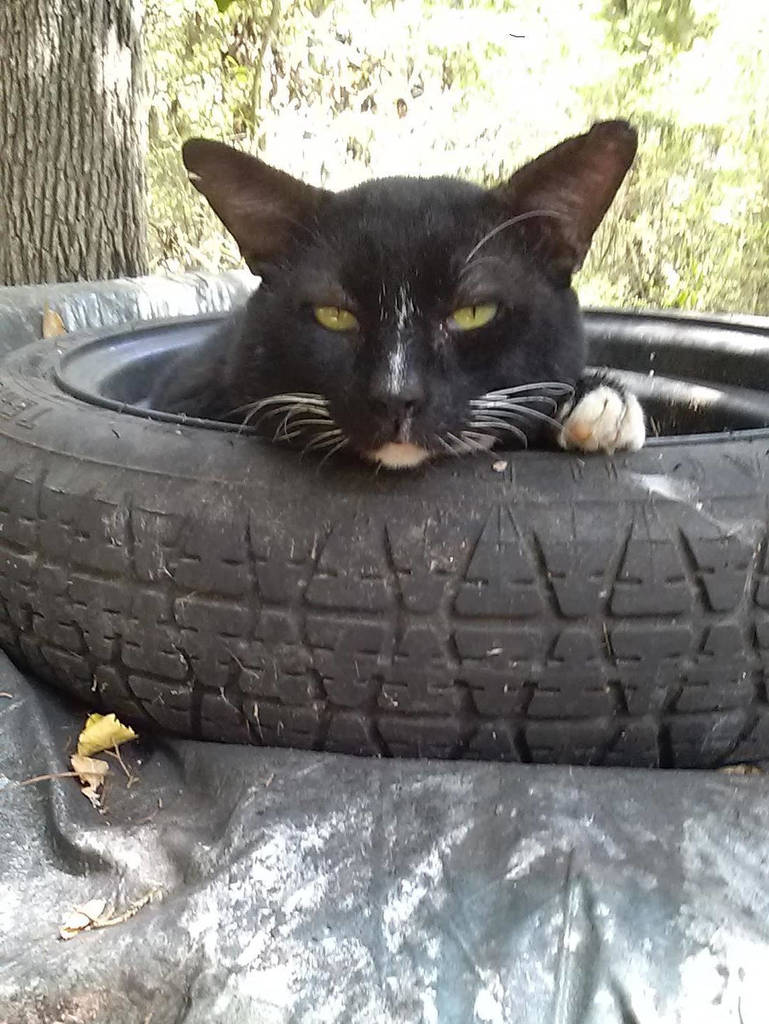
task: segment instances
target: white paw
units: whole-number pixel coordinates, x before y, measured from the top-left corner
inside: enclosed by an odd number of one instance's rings
[[[644,445],[646,434],[644,415],[640,404],[635,396],[628,393],[624,395],[608,385],[601,385],[586,393],[574,407],[567,409],[556,441],[562,448],[590,452],[636,451]]]

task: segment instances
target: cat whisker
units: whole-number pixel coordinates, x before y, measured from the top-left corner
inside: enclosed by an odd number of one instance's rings
[[[240,432],[247,426],[251,426],[255,429],[266,419],[286,413],[286,407],[282,406],[275,409],[268,409],[266,412],[261,410],[258,404],[255,404],[246,415],[240,425],[239,430]],[[252,424],[253,419],[261,411],[262,412]]]
[[[487,450],[483,446],[467,437],[466,432],[462,431],[461,436],[463,442],[467,447],[468,452],[478,452]]]
[[[456,451],[449,443],[449,442],[439,435],[433,435],[435,439],[447,453],[455,457],[459,457],[461,453]]]
[[[543,395],[527,396],[517,397],[512,404],[519,405],[526,405],[536,403],[548,403],[554,412],[557,408],[559,404],[554,397]],[[473,407],[484,408],[498,406],[504,407],[510,404],[510,400],[506,397],[486,399],[472,399],[469,404]]]
[[[476,427],[486,428],[490,427],[511,433],[519,440],[524,448],[528,448],[528,439],[523,430],[514,424],[496,419],[490,418],[475,419],[469,423],[471,427]]]
[[[521,385],[510,387],[492,390],[479,397],[479,400],[490,398],[509,396],[533,391],[550,392],[555,395],[560,396],[571,395],[574,391],[574,386],[563,382],[549,381]]]
[[[343,437],[343,431],[338,427],[333,430],[321,432],[309,441],[302,449],[301,456],[312,450],[325,448],[331,446],[338,440]]]
[[[343,436],[342,440],[332,447],[320,461],[318,465],[319,469],[325,462],[344,447],[349,444],[349,439]]]
[[[550,217],[556,219],[563,219],[563,215],[551,210],[533,210],[516,216],[504,221],[489,231],[470,251],[464,261],[466,265],[485,244],[502,231],[517,224],[536,217]]]
[[[266,407],[270,405],[281,404],[294,406],[297,405],[314,405],[324,407],[328,407],[328,401],[319,394],[298,392],[296,393],[289,393],[272,395],[266,398],[259,400],[251,405],[259,407]]]
[[[295,408],[288,411],[276,433],[275,437],[276,441],[279,437],[288,438],[290,427],[292,437],[302,433],[309,426],[334,426],[334,420],[330,417],[324,418],[306,417],[303,419],[294,419],[294,417],[300,415],[304,412],[313,411],[300,408]],[[341,433],[338,428],[334,427],[334,431]],[[325,436],[332,431],[324,432]]]
[[[274,435],[273,440],[276,441],[280,438],[281,434],[285,435],[286,434],[288,422],[292,414],[290,409],[286,414],[284,418],[276,430]]]
[[[309,429],[305,424],[314,423],[324,426],[329,426],[333,421],[302,420],[288,423],[287,428],[281,435],[279,439],[282,440],[286,439],[290,440],[303,436],[307,439],[308,435],[310,440],[314,440],[319,436],[325,436],[333,432],[341,434],[341,430],[335,427],[333,431],[326,431],[319,435],[317,430]]]
[[[538,410],[533,409],[519,410],[519,414],[524,419],[533,419],[546,424],[557,431],[561,429],[562,425],[559,420]]]
[[[496,428],[505,429],[516,427],[516,423],[512,423],[508,420],[488,413],[478,413],[473,420],[469,421],[471,426],[492,426]]]
[[[319,422],[324,424],[333,422],[332,417],[325,410],[315,406],[308,406],[297,404],[288,406],[284,404],[273,409],[269,408],[265,411],[258,408],[253,409],[246,417],[241,425],[241,428],[249,424],[254,415],[261,410],[261,414],[253,423],[254,428],[258,427],[261,423],[275,416],[285,415],[289,419],[294,416],[306,413],[323,417]]]
[[[297,431],[295,432],[300,433],[302,428],[309,426],[328,426],[334,422],[331,418],[321,419],[322,418],[307,417],[307,418],[296,420],[292,420],[290,424],[291,429]]]
[[[227,412],[223,414],[223,418],[227,418],[241,412],[247,412],[253,409],[255,403],[251,402],[232,409]]]
[[[238,428],[238,433],[241,433],[247,426],[251,425],[252,418],[256,415],[259,410],[255,408],[252,408],[243,419]],[[253,426],[256,427],[261,422],[262,416],[257,421]]]
[[[328,403],[321,395],[310,393],[288,393],[280,395],[273,395],[232,409],[224,415],[228,417],[241,412],[246,412],[276,404],[291,405],[303,404],[327,407]]]
[[[458,454],[468,454],[473,450],[466,441],[452,433],[447,431],[445,436],[452,441],[458,446]]]
[[[273,408],[263,409],[256,409],[252,411],[251,416],[255,412],[261,412],[259,419],[259,423],[270,418],[288,413],[294,415],[301,413],[316,413],[316,408],[311,406],[289,405],[284,404]]]
[[[535,420],[546,423],[559,430],[562,425],[552,417],[538,410],[527,407],[517,407],[513,402],[505,405],[499,404],[487,406],[487,409],[479,408],[474,411],[482,415],[487,412],[496,418],[505,419],[509,417],[513,417],[523,420]]]
[[[286,412],[281,422],[276,429],[273,440],[277,440],[288,435],[288,426],[293,417],[300,414],[301,410],[294,408],[289,408]],[[261,417],[258,422],[261,422]]]
[[[484,452],[488,452],[496,442],[497,438],[487,433],[471,430],[462,430],[461,437],[477,451]]]
[[[507,265],[501,257],[497,256],[485,256],[470,262],[466,262],[460,270],[460,277],[463,277],[472,271],[476,267],[485,263],[498,263],[507,268]]]

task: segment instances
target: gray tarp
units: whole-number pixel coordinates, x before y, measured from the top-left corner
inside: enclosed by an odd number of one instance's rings
[[[114,762],[101,816],[69,778],[20,786],[18,780],[64,769],[84,716],[26,681],[7,664],[2,666],[2,773],[0,796],[0,1021],[132,1024],[292,1022],[587,1024],[598,1022],[765,1024],[769,953],[769,786],[761,776],[394,761],[150,739],[125,747],[124,760],[139,780],[129,788]],[[97,896],[109,900],[118,913],[153,891],[157,898],[122,924],[61,941],[57,930],[69,909]]]
[[[769,780],[763,776],[368,760],[303,752],[273,751],[146,737],[123,748],[126,765],[138,779],[130,788],[114,761],[106,787],[104,815],[90,806],[71,777],[20,785],[24,779],[67,770],[84,712],[20,674],[0,657],[0,1022],[97,1022],[103,1024],[330,1022],[429,1024],[609,1024],[765,1024],[769,954]],[[42,295],[69,325],[113,322],[121,318],[219,308],[248,285],[195,277],[188,283],[156,281],[0,291],[0,347],[38,334]],[[121,923],[62,942],[58,927],[72,907],[101,896],[118,915],[152,894],[154,898]]]

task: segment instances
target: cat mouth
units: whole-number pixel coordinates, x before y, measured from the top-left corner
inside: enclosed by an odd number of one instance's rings
[[[405,441],[401,442],[388,442],[376,449],[363,452],[363,457],[388,469],[399,469],[412,468],[421,464],[433,454],[428,449],[413,443]]]

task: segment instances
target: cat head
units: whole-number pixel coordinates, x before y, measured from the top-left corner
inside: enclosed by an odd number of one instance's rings
[[[315,188],[223,144],[197,139],[186,142],[182,155],[191,179],[235,238],[249,267],[263,278],[228,364],[229,392],[234,405],[261,410],[287,409],[284,433],[327,448],[344,445],[389,468],[416,465],[431,455],[489,447],[499,439],[519,444],[535,438],[560,397],[583,371],[584,347],[578,305],[570,282],[636,153],[636,133],[625,121],[597,123],[588,133],[566,140],[526,165],[491,190],[450,178],[376,180],[339,193]]]

